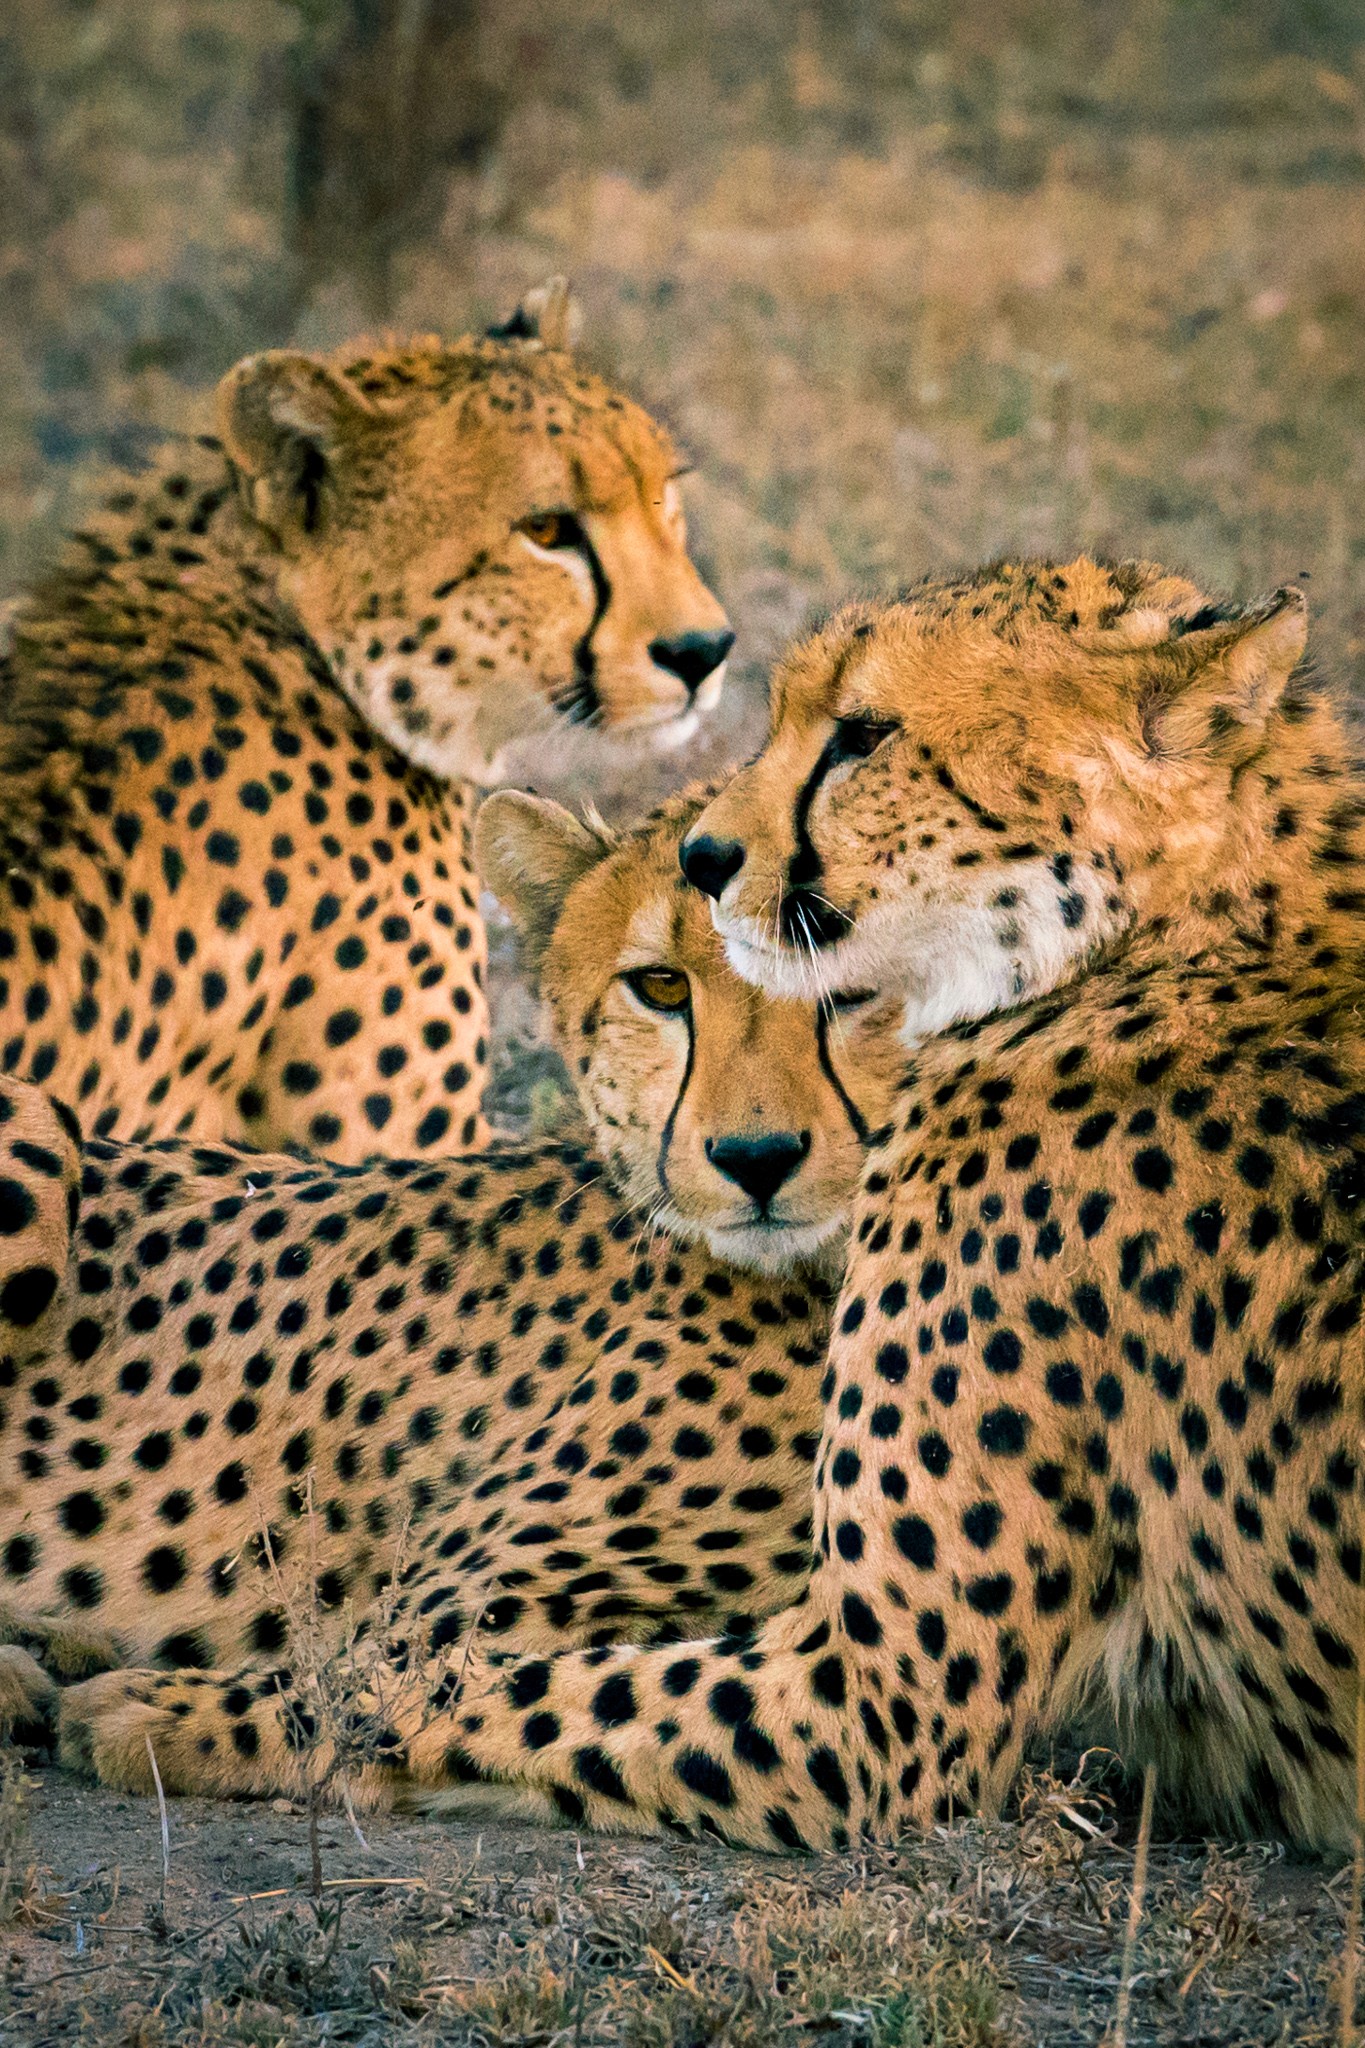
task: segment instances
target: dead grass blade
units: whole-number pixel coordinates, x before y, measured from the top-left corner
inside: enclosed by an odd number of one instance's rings
[[[1125,1933],[1113,2026],[1107,2040],[1106,2048],[1127,2048],[1134,1965],[1146,1893],[1156,1775],[1156,1765],[1150,1762],[1145,1769],[1139,1827],[1136,1845],[1129,1909]]]

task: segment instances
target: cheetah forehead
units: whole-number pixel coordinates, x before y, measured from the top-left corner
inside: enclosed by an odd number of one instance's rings
[[[955,624],[978,622],[1011,639],[1035,627],[1058,627],[1070,633],[1111,633],[1134,645],[1165,636],[1174,618],[1206,601],[1197,584],[1154,563],[1138,560],[1115,561],[1081,556],[1063,563],[1049,560],[997,561],[959,579],[930,579],[907,595],[899,609],[906,618]]]
[[[625,929],[622,955],[638,956],[641,961],[664,957],[676,942],[681,921],[675,890],[661,888],[640,903],[631,915]]]
[[[574,436],[606,451],[626,443],[633,455],[672,465],[677,459],[671,436],[660,422],[570,355],[537,349],[519,350],[483,337],[465,336],[451,342],[432,335],[348,344],[329,358],[330,364],[371,400],[400,414],[415,407],[420,411],[457,402],[462,413],[472,411],[521,432],[533,421],[538,429],[543,408],[550,404]]]

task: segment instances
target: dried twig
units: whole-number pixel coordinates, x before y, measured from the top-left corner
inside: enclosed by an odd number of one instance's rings
[[[430,1889],[429,1881],[424,1877],[375,1876],[371,1877],[322,1879],[322,1890],[354,1890],[384,1887],[404,1887],[426,1890]],[[294,1886],[281,1886],[242,1895],[230,1895],[230,1902],[235,1906],[274,1898],[296,1896],[298,1888]]]
[[[1155,1763],[1149,1763],[1144,1774],[1143,1792],[1127,1924],[1125,1934],[1113,2029],[1108,2038],[1108,2048],[1126,2048],[1136,1950],[1143,1911],[1147,1880],[1156,1772]]]
[[[154,1782],[160,1820],[162,1860],[159,1900],[160,1921],[165,1925],[166,1903],[170,1864],[170,1846],[167,1804],[150,1734],[144,1738]]]

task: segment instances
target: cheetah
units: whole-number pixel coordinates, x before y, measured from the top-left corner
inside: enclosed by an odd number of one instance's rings
[[[468,1635],[526,1649],[750,1629],[798,1586],[809,1566],[811,1475],[819,1429],[821,1368],[843,1232],[867,1147],[887,1118],[902,1060],[896,1002],[837,1007],[765,997],[730,972],[702,900],[682,882],[677,849],[701,799],[681,798],[620,840],[546,803],[508,793],[489,798],[480,815],[480,863],[523,925],[560,1048],[574,1071],[590,1144],[567,1140],[434,1162],[389,1161],[351,1169],[230,1148],[90,1140],[36,1088],[0,1083],[0,1314],[6,1318],[0,1458],[0,1584],[16,1673],[34,1648],[61,1677],[122,1657],[195,1672],[194,1746],[182,1764],[156,1750],[165,1783],[219,1784],[197,1744],[218,1700],[278,1696],[292,1598],[306,1598],[336,1639],[385,1593],[412,1651],[436,1656]],[[240,1762],[256,1731],[240,1725],[220,1745]],[[95,1744],[102,1773],[127,1776],[116,1752]],[[202,1684],[210,1667],[229,1672],[215,1693]]]
[[[96,1138],[228,1140],[311,1150],[347,1164],[375,1154],[430,1155],[481,1145],[487,1023],[483,934],[469,844],[474,784],[501,780],[517,754],[555,734],[639,731],[644,742],[677,745],[716,698],[733,634],[688,557],[675,453],[663,429],[569,353],[570,300],[558,284],[491,338],[345,350],[332,360],[279,350],[239,363],[220,387],[218,436],[176,444],[149,474],[119,488],[17,615],[0,689],[0,785],[5,793],[0,919],[0,1073],[49,1086]]]
[[[814,1496],[814,1566],[794,1601],[746,1637],[472,1662],[456,1698],[427,1664],[385,1722],[397,1745],[387,1797],[453,1813],[502,1808],[618,1828],[680,1827],[778,1851],[897,1836],[1005,1797],[1026,1740],[1075,1721],[1143,1760],[1204,1823],[1328,1848],[1349,1838],[1361,1626],[1360,1462],[1364,1060],[1359,1042],[1365,795],[1334,712],[1302,669],[1306,608],[1294,589],[1240,610],[1146,564],[1015,564],[840,615],[779,669],[770,744],[708,807],[684,841],[683,862],[742,973],[770,989],[855,993],[874,972],[900,989],[908,1062],[888,1138],[867,1160],[831,1339]],[[168,1723],[150,1703],[141,1710],[160,1750]]]

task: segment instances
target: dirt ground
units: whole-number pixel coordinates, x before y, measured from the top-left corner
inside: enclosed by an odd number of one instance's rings
[[[755,744],[770,659],[820,606],[1000,553],[1091,548],[1155,556],[1244,595],[1306,575],[1320,664],[1351,695],[1365,686],[1365,25],[1359,0],[699,0],[402,0],[6,0],[0,28],[0,597],[21,587],[109,462],[136,467],[163,431],[203,424],[213,381],[249,348],[329,345],[373,327],[460,332],[506,312],[527,283],[565,269],[585,302],[587,353],[667,417],[697,464],[687,488],[697,551],[740,633],[733,689],[707,740],[686,761],[579,764],[555,786],[624,813]],[[385,1822],[320,1825],[318,1899],[306,1814],[172,1803],[167,1876],[156,1806],[11,1772],[0,1785],[0,2044],[430,2042],[679,2048],[815,2039],[896,2048],[1098,2043],[1115,2029],[1120,1978],[1133,1975],[1128,2043],[1334,2042],[1351,1874],[1256,1848],[1156,1841],[1135,1945],[1125,1958],[1136,1832],[1130,1795],[1115,1818],[1091,1790],[1034,1780],[1009,1824],[960,1827],[892,1854],[788,1864],[682,1845]],[[505,928],[494,927],[495,1113],[506,1124],[552,1127],[561,1097]],[[332,156],[309,157],[319,99],[342,109]],[[437,120],[446,77],[459,119]]]
[[[367,1819],[362,1843],[339,1816],[318,1825],[321,1894],[313,1892],[309,1817],[284,1801],[224,1812],[198,1801],[172,1801],[166,1861],[156,1802],[90,1793],[45,1773],[27,1791],[37,1872],[12,1854],[14,1790],[9,1793],[10,1923],[0,1936],[0,2043],[49,2044],[399,2043],[648,2048],[762,2047],[809,2038],[836,2048],[1077,2048],[1103,2040],[1114,2019],[1133,1875],[1131,1816],[1119,1826],[1083,1785],[1032,1779],[1013,1824],[966,1824],[896,1851],[792,1862],[670,1842]],[[1133,1988],[1126,2040],[1191,2048],[1307,2047],[1339,2039],[1333,2014],[1349,1873],[1290,1863],[1273,1849],[1164,1844],[1152,1851],[1141,1930],[1127,1967]]]

